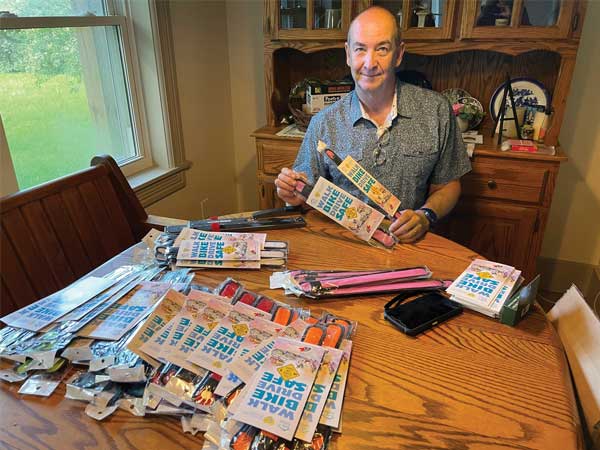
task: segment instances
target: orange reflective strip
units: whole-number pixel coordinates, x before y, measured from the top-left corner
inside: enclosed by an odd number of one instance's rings
[[[284,326],[290,323],[290,318],[292,314],[292,312],[288,309],[284,307],[280,306],[275,313],[274,317],[273,318],[273,322]]]
[[[320,345],[321,342],[324,336],[324,330],[320,328],[315,326],[311,326],[306,329],[304,336],[302,340],[304,342],[316,345]]]
[[[311,316],[310,316],[305,319],[304,320],[311,325],[318,323],[318,319]]]
[[[344,327],[339,324],[331,323],[327,325],[325,340],[324,338],[322,345],[324,346],[337,348],[341,340],[345,333]]]

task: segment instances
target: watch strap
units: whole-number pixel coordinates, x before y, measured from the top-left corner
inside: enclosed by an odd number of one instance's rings
[[[432,209],[428,208],[419,208],[418,211],[422,211],[425,216],[431,225],[433,225],[438,219],[437,214]]]

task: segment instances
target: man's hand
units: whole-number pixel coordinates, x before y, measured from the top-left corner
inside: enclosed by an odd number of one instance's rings
[[[306,201],[300,196],[296,190],[296,181],[301,180],[306,181],[306,174],[300,172],[296,172],[288,168],[282,168],[280,173],[274,183],[277,189],[277,194],[281,200],[292,206],[302,205]]]
[[[400,212],[400,217],[395,220],[390,226],[389,231],[393,233],[398,238],[400,243],[413,243],[422,237],[429,229],[429,222],[422,212],[407,209]]]

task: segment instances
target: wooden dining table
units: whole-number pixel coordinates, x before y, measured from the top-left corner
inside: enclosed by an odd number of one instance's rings
[[[335,433],[328,448],[341,450],[400,449],[517,449],[564,450],[582,448],[581,429],[567,362],[560,340],[540,308],[536,307],[514,328],[469,310],[415,337],[406,336],[383,318],[384,305],[394,294],[372,295],[315,300],[285,296],[282,290],[269,290],[269,270],[200,270],[193,281],[213,288],[229,276],[243,283],[246,288],[290,304],[306,307],[316,314],[327,311],[357,322],[348,383],[343,407],[341,433]],[[202,448],[202,437],[183,433],[179,419],[165,416],[136,417],[121,410],[99,423],[84,413],[85,403],[66,399],[63,383],[49,399],[18,395],[18,386],[0,382],[0,448],[21,449],[157,449]],[[289,245],[288,269],[376,269],[428,265],[435,278],[455,279],[478,254],[431,232],[415,244],[397,246],[392,250],[377,248],[357,239],[350,233],[313,211],[305,215],[308,226],[304,228],[268,231],[268,240],[285,240]]]

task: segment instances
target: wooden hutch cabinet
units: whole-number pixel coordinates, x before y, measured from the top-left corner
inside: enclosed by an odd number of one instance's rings
[[[265,0],[264,40],[267,125],[252,133],[256,140],[258,168],[258,194],[261,208],[271,208],[283,204],[277,197],[273,182],[282,167],[292,167],[302,138],[277,136],[282,118],[288,114],[288,96],[291,88],[304,78],[339,79],[350,75],[345,60],[344,43],[350,20],[370,5],[381,5],[397,17],[406,49],[401,69],[423,72],[437,92],[452,88],[463,88],[487,107],[495,90],[510,73],[512,78],[527,77],[540,81],[550,93],[553,112],[552,124],[543,143],[557,146],[556,156],[502,152],[491,135],[494,124],[488,110],[480,129],[485,143],[476,146],[472,160],[473,170],[462,179],[463,193],[455,210],[437,226],[435,231],[470,248],[490,259],[510,264],[523,270],[528,279],[534,275],[560,164],[568,158],[557,143],[575,63],[586,3],[582,0],[412,0]]]

